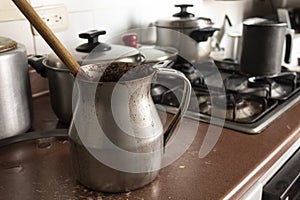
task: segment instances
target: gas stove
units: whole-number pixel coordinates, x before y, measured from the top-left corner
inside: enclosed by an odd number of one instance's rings
[[[256,134],[261,132],[286,111],[296,104],[300,99],[300,74],[296,72],[290,71],[286,68],[282,68],[281,73],[272,76],[262,77],[252,77],[239,73],[239,65],[233,62],[227,61],[216,61],[210,58],[191,64],[180,61],[170,67],[183,72],[190,81],[194,91],[189,108],[186,114],[187,117],[204,122],[223,126],[227,128],[250,134]],[[182,94],[182,88],[178,82],[179,80],[172,79],[172,77],[163,80],[158,77],[158,81],[153,84],[151,92],[154,102],[163,106],[166,111],[172,113],[176,113]]]

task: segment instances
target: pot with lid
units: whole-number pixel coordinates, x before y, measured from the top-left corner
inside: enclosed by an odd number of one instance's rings
[[[70,123],[72,116],[72,94],[74,82],[74,77],[71,72],[55,54],[52,53],[46,56],[36,56],[29,58],[29,63],[43,76],[48,77],[51,103],[52,108],[59,120],[64,123]],[[76,50],[72,53],[74,57],[80,65],[95,63],[118,61],[118,62],[135,63],[141,63],[144,61],[144,57],[137,49],[121,45],[107,44],[98,41],[98,36],[106,34],[106,32],[102,30],[92,30],[79,34],[80,38],[89,40],[88,42],[76,47]]]
[[[157,31],[157,46],[169,46],[173,47],[177,49],[180,56],[184,57],[187,61],[194,62],[200,60],[209,56],[211,49],[211,37],[215,31],[220,29],[213,27],[214,23],[209,18],[199,17],[195,17],[195,15],[186,11],[188,7],[193,7],[193,5],[187,4],[179,4],[174,7],[178,7],[182,10],[178,13],[174,14],[172,18],[168,19],[157,20],[155,24]]]
[[[31,88],[30,86],[28,69],[26,48],[21,44],[19,44],[11,39],[4,37],[0,37],[0,139],[23,133],[24,133],[31,127],[32,121],[32,105]]]

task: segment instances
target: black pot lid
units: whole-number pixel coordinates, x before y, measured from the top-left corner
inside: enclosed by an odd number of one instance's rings
[[[9,38],[4,37],[0,37],[0,53],[3,52],[5,52],[16,48],[17,46],[17,42],[16,42],[13,40]]]
[[[137,49],[130,47],[122,45],[112,44],[108,44],[101,42],[98,41],[98,37],[107,33],[103,30],[89,30],[91,31],[84,32],[79,34],[79,37],[83,39],[87,39],[89,41],[86,43],[84,43],[76,47],[76,51],[75,53],[77,58],[79,59],[78,62],[88,64],[102,62],[119,61],[123,59],[124,61],[131,62],[139,61],[140,53]]]

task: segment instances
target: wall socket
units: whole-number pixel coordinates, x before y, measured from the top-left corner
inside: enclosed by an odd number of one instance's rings
[[[52,5],[48,6],[36,7],[34,8],[35,10],[41,18],[46,24],[53,32],[57,32],[67,30],[69,26],[68,14],[66,6],[62,4],[58,4],[60,5]],[[39,35],[39,34],[32,26],[33,34],[35,35]]]

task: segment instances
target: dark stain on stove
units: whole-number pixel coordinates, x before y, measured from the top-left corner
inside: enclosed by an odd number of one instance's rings
[[[57,139],[53,138],[44,138],[40,139],[37,139],[36,144],[37,142],[37,148],[40,149],[47,149],[51,148],[51,143],[55,141]]]
[[[18,165],[8,166],[3,165],[2,164],[1,169],[5,171],[5,173],[12,174],[16,174],[21,172],[22,170],[23,172],[24,167],[22,165]]]
[[[51,147],[51,143],[49,142],[42,142],[37,144],[38,148],[42,149],[46,148],[50,148]]]

